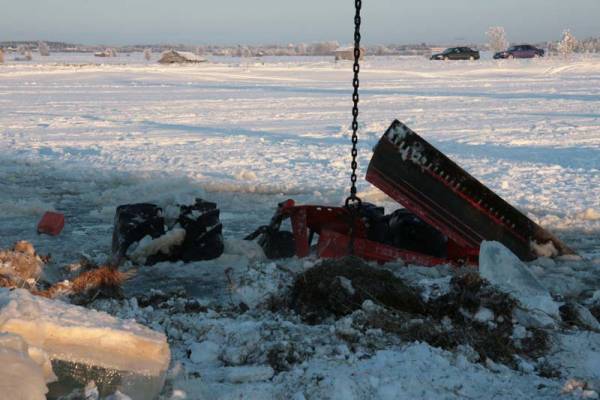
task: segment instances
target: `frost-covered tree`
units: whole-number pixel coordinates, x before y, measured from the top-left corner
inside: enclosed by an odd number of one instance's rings
[[[339,42],[335,41],[328,41],[326,42],[321,42],[315,43],[310,46],[310,53],[313,55],[317,55],[322,56],[327,55],[331,55],[340,47]]]
[[[564,57],[568,57],[575,51],[578,44],[577,39],[573,35],[569,29],[563,31],[562,39],[558,44],[557,51]]]
[[[146,48],[145,50],[144,48],[143,54],[146,61],[150,61],[152,57],[152,50],[150,48]]]
[[[306,55],[307,49],[307,45],[304,43],[299,43],[296,47],[296,54],[299,55]]]
[[[489,43],[488,43],[491,50],[495,52],[499,52],[505,50],[508,46],[508,42],[506,38],[506,33],[504,28],[499,26],[494,26],[496,27],[491,27],[487,30],[486,35],[488,37]]]
[[[49,46],[44,42],[38,42],[38,49],[41,56],[49,56],[50,54]]]
[[[247,46],[238,45],[238,46],[235,52],[234,51],[234,56],[243,57],[251,57],[252,55],[252,53],[249,47]]]

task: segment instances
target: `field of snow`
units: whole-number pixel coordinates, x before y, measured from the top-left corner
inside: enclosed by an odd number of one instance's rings
[[[567,371],[562,379],[544,379],[530,372],[517,372],[470,362],[467,358],[419,343],[383,348],[370,357],[361,357],[335,336],[335,328],[324,325],[310,326],[256,309],[245,315],[224,310],[233,289],[248,304],[260,308],[260,300],[286,280],[286,273],[263,261],[237,240],[268,221],[277,203],[289,197],[304,203],[341,204],[348,191],[351,106],[351,64],[325,58],[235,59],[188,66],[166,66],[142,61],[139,55],[96,60],[89,55],[54,55],[42,63],[0,63],[0,248],[10,247],[17,240],[31,240],[41,254],[51,254],[53,263],[46,279],[61,279],[61,267],[84,256],[102,264],[109,257],[114,207],[124,203],[154,201],[164,206],[190,202],[195,196],[218,202],[229,250],[217,261],[187,265],[164,263],[139,272],[128,289],[130,293],[181,286],[210,306],[208,311],[193,316],[139,307],[135,299],[100,304],[105,310],[167,332],[175,359],[165,396],[178,399],[241,398],[347,399],[448,398],[557,398],[568,377],[600,383],[600,352],[573,360],[571,355],[600,344],[598,337],[583,339],[575,334],[566,356],[556,355]],[[519,60],[467,62],[433,62],[425,59],[381,57],[365,60],[362,71],[359,156],[360,178],[364,175],[374,145],[394,118],[401,120],[518,208],[560,237],[586,259],[581,264],[543,262],[534,269],[553,295],[565,295],[600,289],[600,58]],[[279,375],[264,364],[263,344],[301,340],[316,351],[298,367]],[[45,209],[64,212],[68,221],[60,237],[37,236],[34,227]],[[360,197],[391,209],[399,207],[375,188],[359,178]],[[241,282],[236,290],[228,287],[222,270],[232,268],[234,280]],[[418,279],[440,278],[444,271],[426,273],[416,268]],[[293,259],[286,268],[301,270],[308,265]]]

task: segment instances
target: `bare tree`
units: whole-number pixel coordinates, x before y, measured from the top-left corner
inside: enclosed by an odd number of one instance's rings
[[[306,55],[307,50],[307,46],[305,43],[301,43],[296,46],[296,54],[301,55]]]
[[[333,55],[334,53],[340,46],[339,42],[335,41],[328,41],[322,42],[314,43],[310,45],[310,49],[309,51],[311,55],[316,55],[320,56],[327,55]]]
[[[499,26],[494,26],[496,27],[491,27],[487,30],[486,35],[488,37],[490,49],[495,52],[499,52],[505,50],[508,46],[508,42],[506,38],[506,33],[504,28]]]
[[[150,61],[152,57],[152,50],[150,48],[146,48],[145,50],[144,48],[143,54],[146,61]]]
[[[562,56],[566,58],[572,55],[576,48],[578,44],[578,42],[569,29],[563,31],[562,39],[558,44],[558,51]]]
[[[4,49],[0,48],[0,64],[4,62],[4,55],[3,50]]]
[[[38,49],[41,56],[49,56],[50,54],[49,46],[44,42],[38,42]]]
[[[117,57],[117,51],[113,48],[107,48],[105,51],[106,55],[109,57]]]

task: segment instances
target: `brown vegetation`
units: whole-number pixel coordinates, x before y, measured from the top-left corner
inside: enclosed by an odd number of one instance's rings
[[[511,296],[498,291],[474,272],[459,273],[452,279],[448,293],[426,303],[422,301],[417,290],[407,285],[389,271],[372,267],[357,258],[325,261],[321,264],[308,270],[296,278],[288,303],[308,323],[319,323],[328,318],[352,314],[353,326],[359,332],[377,328],[406,342],[423,341],[433,346],[451,350],[463,345],[468,345],[476,352],[480,363],[489,359],[516,368],[517,364],[515,356],[538,359],[549,350],[550,345],[547,333],[540,330],[531,331],[528,337],[521,340],[513,338],[513,311],[517,304]],[[483,309],[491,316],[487,319],[476,318],[476,314]],[[364,306],[365,300],[370,300],[374,306]],[[356,337],[343,338],[351,342],[358,339]]]

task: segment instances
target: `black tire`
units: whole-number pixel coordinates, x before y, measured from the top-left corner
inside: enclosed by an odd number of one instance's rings
[[[265,241],[263,242],[262,247],[268,259],[274,259],[289,258],[295,256],[295,243],[293,233],[288,231],[276,231],[266,233]]]

